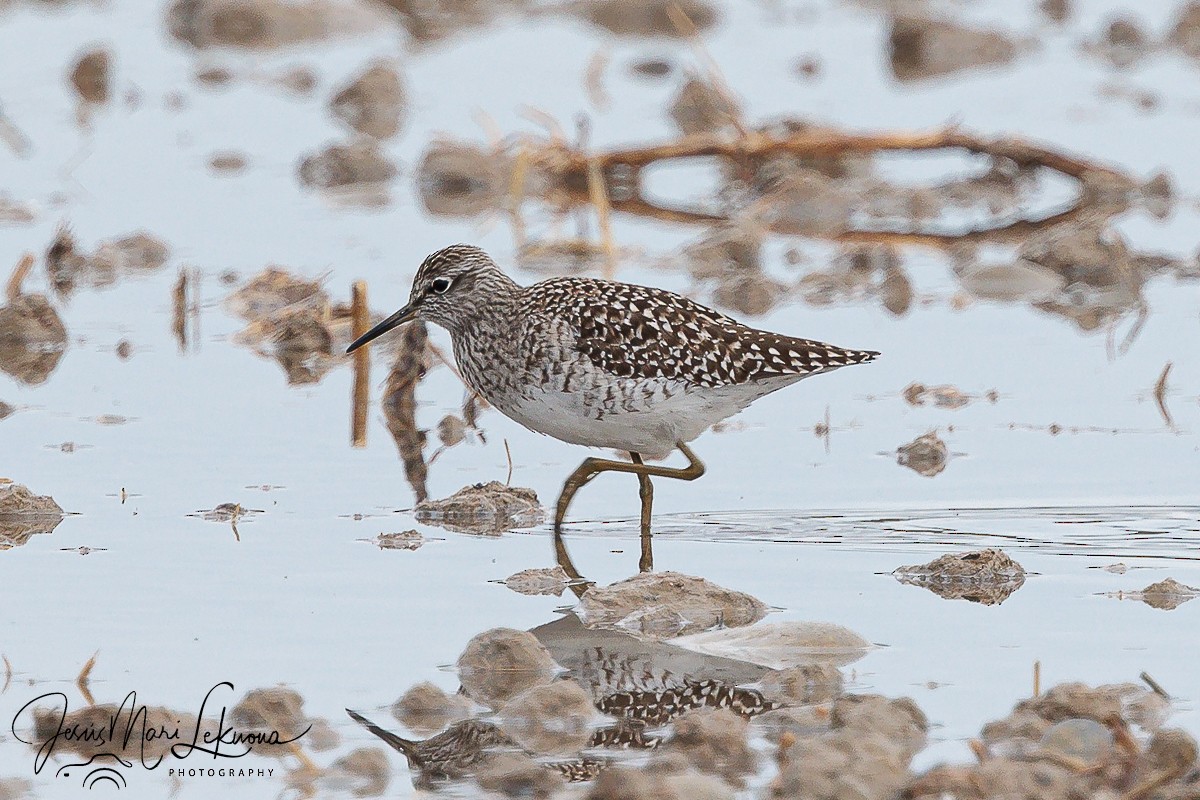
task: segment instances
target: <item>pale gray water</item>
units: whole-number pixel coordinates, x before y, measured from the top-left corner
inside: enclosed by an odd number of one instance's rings
[[[56,302],[71,346],[48,382],[33,388],[0,376],[0,398],[20,410],[0,423],[0,472],[78,515],[0,557],[0,647],[15,673],[0,702],[0,777],[33,780],[37,797],[75,797],[79,787],[46,771],[33,777],[31,752],[6,728],[19,707],[39,693],[69,688],[81,666],[98,650],[91,691],[113,702],[135,689],[144,702],[194,710],[207,687],[227,679],[239,690],[286,683],[304,695],[307,713],[330,720],[345,740],[318,763],[375,740],[344,717],[348,705],[397,728],[383,708],[419,679],[457,689],[451,665],[471,635],[495,626],[530,628],[550,621],[569,598],[523,597],[489,581],[554,561],[546,528],[485,540],[415,524],[397,452],[373,406],[367,450],[349,448],[350,370],[341,367],[316,385],[289,389],[278,366],[228,341],[242,325],[222,309],[224,271],[248,278],[270,262],[325,282],[339,301],[363,277],[378,311],[402,305],[419,258],[450,241],[474,241],[511,264],[514,238],[503,219],[481,225],[425,215],[413,185],[418,160],[435,133],[484,142],[476,117],[485,113],[501,133],[538,130],[520,115],[526,104],[551,113],[570,132],[575,113],[589,113],[593,147],[661,141],[674,135],[664,112],[679,80],[634,80],[626,67],[637,56],[696,62],[684,43],[612,39],[567,16],[510,17],[421,49],[408,48],[400,28],[258,56],[188,52],[166,35],[163,9],[140,3],[48,5],[0,3],[0,107],[34,144],[26,160],[0,145],[0,192],[39,207],[34,224],[0,227],[0,272],[47,245],[65,220],[88,251],[102,239],[145,228],[172,246],[167,269]],[[1173,723],[1200,734],[1194,632],[1200,601],[1169,612],[1103,596],[1169,577],[1200,587],[1200,371],[1196,284],[1158,276],[1144,287],[1149,319],[1126,353],[1110,353],[1104,330],[1089,333],[1022,303],[951,304],[959,289],[944,254],[909,247],[902,260],[917,297],[908,315],[891,317],[874,300],[814,308],[791,299],[753,324],[885,353],[876,364],[820,377],[760,401],[727,429],[695,443],[710,472],[692,485],[658,481],[656,566],[702,576],[783,609],[772,618],[835,621],[884,646],[853,666],[851,688],[913,697],[938,727],[918,766],[971,758],[964,741],[1031,691],[1033,661],[1041,660],[1043,683],[1127,681],[1146,669],[1178,699]],[[1116,224],[1135,250],[1192,258],[1197,249],[1197,64],[1166,51],[1121,74],[1075,49],[1119,3],[1084,3],[1061,32],[1043,25],[1022,1],[956,11],[970,19],[1001,21],[1033,42],[1009,67],[912,85],[897,84],[886,67],[882,13],[863,4],[733,3],[704,41],[753,121],[795,115],[862,130],[927,130],[952,121],[983,135],[1017,134],[1144,178],[1168,169],[1182,198],[1164,221],[1134,209]],[[295,161],[342,134],[323,106],[331,92],[375,54],[398,57],[412,100],[407,126],[387,150],[401,165],[389,206],[368,211],[331,204],[297,185]],[[443,497],[470,482],[505,479],[508,440],[515,484],[534,488],[547,504],[585,452],[528,432],[491,411],[481,418],[488,440],[447,450],[429,471],[430,496]],[[609,583],[636,570],[636,488],[626,476],[604,476],[582,491],[572,510],[571,553],[588,578]],[[1001,607],[946,600],[882,574],[947,551],[1000,545],[1035,575]],[[616,216],[617,243],[646,253],[621,265],[618,277],[706,295],[682,273],[654,267],[703,231]],[[114,49],[117,100],[79,131],[66,73],[77,51],[98,41]],[[201,345],[181,355],[171,335],[171,286],[181,265],[202,269]],[[824,266],[834,246],[775,236],[763,251],[769,273],[787,283]],[[894,449],[935,426],[954,454],[942,475],[927,479],[895,464]],[[899,392],[913,380],[999,394],[956,411],[906,405]],[[463,388],[447,369],[437,368],[418,387],[422,427],[459,408]],[[308,100],[243,76],[312,65],[320,85]],[[590,109],[582,85],[590,57],[608,46],[608,112]],[[415,552],[384,552],[359,540],[413,527],[436,539]],[[226,501],[262,510],[238,529],[186,516]],[[1162,104],[1150,114],[1099,92],[1110,81],[1158,91]],[[244,176],[214,177],[205,165],[212,151],[231,147],[249,154]],[[199,63],[227,65],[239,77],[229,89],[202,89],[190,78]],[[1166,361],[1174,362],[1167,402],[1177,429],[1166,427],[1150,393]],[[1174,3],[1138,6],[1156,35],[1167,30]],[[820,56],[820,78],[798,81],[790,64],[801,53]],[[276,795],[279,781],[222,786],[236,797]],[[136,773],[137,796],[162,796],[161,773]],[[706,176],[684,172],[667,190],[703,192]],[[389,795],[413,791],[398,755]],[[214,785],[195,780],[179,787],[179,796],[206,797]],[[811,432],[830,408],[830,450]],[[922,181],[921,161],[908,161],[896,173]],[[1135,568],[1121,575],[1090,568],[1119,561]],[[787,267],[785,248],[798,247],[808,261]],[[112,353],[121,338],[135,346],[128,362]],[[128,417],[122,426],[95,423],[104,413]],[[183,110],[168,110],[164,95],[182,93]],[[45,291],[40,266],[25,289]],[[375,397],[387,367],[375,357]],[[135,109],[120,100],[131,89],[142,97]],[[1133,325],[1126,317],[1113,334],[1118,343]],[[108,548],[84,557],[62,548]]]

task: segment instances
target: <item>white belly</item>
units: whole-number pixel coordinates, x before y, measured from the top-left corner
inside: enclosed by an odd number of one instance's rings
[[[497,408],[514,420],[530,429],[570,443],[639,453],[652,458],[664,457],[676,448],[677,443],[692,441],[714,424],[741,411],[756,399],[800,380],[802,376],[788,375],[757,383],[711,388],[658,387],[668,389],[648,396],[605,407],[584,392],[536,391],[508,403],[498,403]],[[636,399],[640,392],[632,392]]]

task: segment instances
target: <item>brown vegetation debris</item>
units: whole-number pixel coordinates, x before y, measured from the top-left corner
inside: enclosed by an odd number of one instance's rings
[[[1200,595],[1200,589],[1183,584],[1172,578],[1167,578],[1147,586],[1139,592],[1125,593],[1125,596],[1140,600],[1154,608],[1164,610],[1172,610]]]
[[[472,638],[456,662],[463,689],[467,696],[479,703],[497,709],[522,692],[532,687],[550,683],[555,677],[558,668],[547,649],[530,632],[504,628],[496,628],[481,633]]]
[[[225,299],[226,308],[247,322],[246,327],[234,336],[234,340],[278,361],[286,373],[289,385],[311,384],[320,381],[328,371],[343,360],[342,351],[351,338],[350,306],[334,304],[318,281],[307,281],[292,275],[280,267],[271,266],[256,275]]]
[[[935,431],[931,431],[918,437],[911,442],[901,446],[896,451],[897,463],[912,470],[925,477],[933,477],[944,471],[949,452],[945,442],[941,440]]]
[[[171,34],[177,39],[195,48],[238,48],[259,50],[274,49],[306,42],[320,41],[374,29],[384,22],[382,14],[368,4],[359,4],[334,0],[176,0],[167,11],[167,23]]]
[[[424,536],[415,530],[408,530],[403,532],[389,533],[380,533],[371,541],[381,549],[404,550],[411,551],[419,549],[425,542]]]
[[[890,61],[893,73],[901,81],[925,80],[945,76],[965,69],[993,68],[1011,63],[1018,51],[1015,42],[1006,34],[993,30],[969,28],[942,18],[918,16],[900,16],[893,19],[889,36]]]
[[[391,64],[385,61],[376,61],[347,85],[338,91],[329,103],[332,114],[360,133],[378,139],[389,139],[399,131],[408,101],[399,73]]]
[[[592,23],[618,36],[643,37],[668,37],[679,38],[691,35],[691,30],[681,30],[677,20],[672,17],[672,6],[683,14],[692,29],[703,31],[712,28],[718,20],[718,14],[715,8],[702,0],[590,0],[575,6],[583,17]]]
[[[1200,59],[1200,2],[1193,0],[1182,7],[1175,19],[1167,38],[1167,44],[1177,48],[1191,58]]]
[[[737,102],[724,88],[693,75],[684,83],[670,108],[670,117],[683,135],[726,132],[736,130],[742,112]]]
[[[418,168],[418,187],[425,209],[435,216],[472,217],[499,210],[507,200],[513,173],[513,163],[510,155],[465,144],[447,141],[435,141],[425,152]]]
[[[902,583],[924,587],[946,599],[963,599],[987,605],[1000,604],[1024,584],[1025,570],[1001,550],[991,548],[964,553],[943,555],[926,564],[899,567],[891,573]]]
[[[908,404],[914,406],[923,406],[928,404],[938,408],[949,409],[956,409],[961,408],[969,404],[973,398],[952,385],[941,385],[929,386],[915,382],[910,384],[902,391],[902,395]]]
[[[38,385],[45,382],[57,366],[67,346],[67,333],[60,316],[44,295],[38,294],[20,294],[0,308],[0,370],[26,385]]]
[[[1084,44],[1085,50],[1105,60],[1115,67],[1126,68],[1141,60],[1154,47],[1148,36],[1137,20],[1128,16],[1122,15],[1110,19],[1105,23],[1103,29],[1094,40]]]
[[[687,713],[676,722],[664,746],[665,752],[681,754],[693,768],[702,773],[717,775],[733,786],[742,786],[745,776],[755,771],[757,759],[747,740],[747,720],[727,709],[705,708]]]
[[[509,700],[498,710],[501,729],[528,752],[560,755],[577,753],[587,745],[591,736],[593,719],[597,714],[590,697],[578,683],[569,678],[529,687]]]
[[[762,619],[767,611],[766,605],[750,595],[721,587],[703,578],[668,571],[641,574],[605,587],[592,586],[583,596],[575,612],[587,627],[621,630],[653,638],[668,638],[708,630],[717,626],[736,627],[752,624]]]
[[[237,151],[226,150],[215,152],[210,156],[209,165],[214,172],[224,175],[234,175],[244,172],[248,164],[248,160],[245,154]]]
[[[442,500],[426,500],[417,504],[415,515],[419,522],[437,525],[457,532],[495,535],[511,529],[535,527],[544,520],[545,514],[534,491],[528,488],[507,486],[497,481],[465,486],[450,497]]]
[[[141,231],[101,241],[92,255],[81,250],[69,228],[61,225],[46,252],[46,264],[52,286],[59,297],[69,297],[80,282],[87,287],[99,288],[113,285],[124,275],[134,275],[157,271],[165,265],[170,257],[170,246],[149,232]]]
[[[64,516],[63,510],[52,497],[35,495],[26,487],[20,484],[0,482],[0,551],[24,544],[35,534],[52,533]]]
[[[524,595],[540,595],[559,596],[572,580],[561,566],[556,566],[552,568],[534,568],[523,570],[512,575],[505,579],[504,583],[509,589]]]
[[[472,702],[466,697],[458,694],[450,695],[431,682],[422,682],[413,686],[391,706],[391,710],[394,717],[408,728],[420,735],[429,735],[441,730],[449,724],[471,716]]]
[[[373,189],[387,185],[398,173],[397,168],[387,157],[374,140],[366,139],[344,144],[329,144],[317,153],[305,156],[298,165],[298,172],[301,183],[307,187],[326,190],[354,189],[358,188]]]
[[[83,101],[88,103],[101,104],[108,102],[111,94],[110,80],[111,54],[107,48],[98,48],[89,51],[78,58],[74,65],[70,74],[70,81],[76,92]]]

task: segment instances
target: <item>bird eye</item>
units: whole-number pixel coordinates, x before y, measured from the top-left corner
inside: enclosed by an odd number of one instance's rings
[[[447,292],[451,285],[451,280],[447,278],[438,278],[430,283],[430,290],[436,294],[443,294]]]

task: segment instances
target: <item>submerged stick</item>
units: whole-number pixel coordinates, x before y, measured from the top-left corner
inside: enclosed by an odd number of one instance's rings
[[[369,348],[359,347],[353,355],[353,395],[351,437],[351,445],[359,449],[367,445],[367,415],[369,399],[369,375],[370,369]],[[352,338],[357,339],[366,332],[370,324],[370,317],[367,302],[367,284],[363,281],[355,281],[352,286],[351,297]]]

